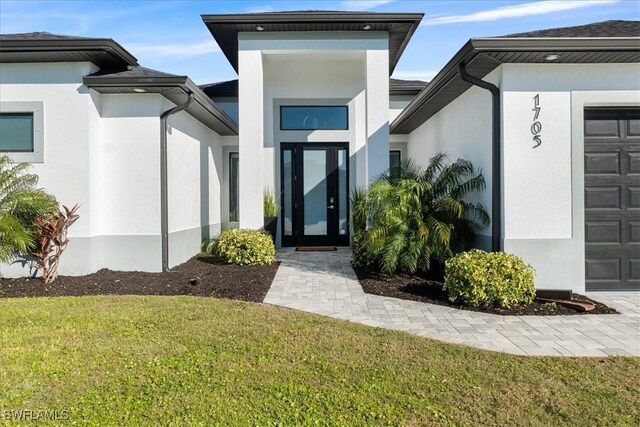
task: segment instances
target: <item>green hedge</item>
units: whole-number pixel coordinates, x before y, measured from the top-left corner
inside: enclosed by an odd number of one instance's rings
[[[445,287],[448,291],[450,300],[473,306],[491,306],[503,308],[510,308],[514,306],[532,303],[535,297],[534,276],[534,269],[517,256],[501,252],[488,253],[480,250],[472,250],[459,254],[446,262],[445,267]]]
[[[213,246],[215,253],[222,261],[233,264],[246,265],[257,265],[270,264],[275,261],[275,247],[270,235],[261,231],[246,229],[233,229],[222,232],[216,244]]]

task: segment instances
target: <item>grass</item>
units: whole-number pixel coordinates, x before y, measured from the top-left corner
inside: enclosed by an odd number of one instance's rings
[[[638,425],[640,421],[640,359],[615,357],[603,359],[534,358],[493,353],[263,305],[197,297],[161,297],[107,296],[0,300],[0,415],[5,409],[69,410],[70,421],[85,425],[349,425],[595,425]]]

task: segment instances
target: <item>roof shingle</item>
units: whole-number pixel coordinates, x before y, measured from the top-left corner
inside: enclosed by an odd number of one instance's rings
[[[509,38],[570,38],[587,37],[591,38],[604,37],[640,37],[640,21],[610,20],[583,25],[546,29],[528,32],[518,33],[502,36],[500,37]]]
[[[126,70],[117,72],[113,72],[101,70],[91,75],[92,76],[100,76],[118,78],[123,77],[142,78],[165,77],[183,77],[177,75],[164,72],[140,66],[131,66]]]
[[[0,39],[5,40],[84,40],[89,39],[88,37],[74,36],[68,35],[54,34],[47,32],[31,32],[29,33],[0,34]]]

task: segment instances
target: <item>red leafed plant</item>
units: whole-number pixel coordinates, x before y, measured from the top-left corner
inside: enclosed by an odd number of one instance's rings
[[[70,208],[63,206],[64,211],[58,213],[50,216],[39,218],[35,221],[38,232],[37,250],[32,253],[38,260],[35,268],[42,271],[42,278],[45,283],[53,282],[57,277],[57,271],[61,256],[65,249],[69,241],[67,237],[68,228],[80,217],[76,212],[80,206],[77,204]]]

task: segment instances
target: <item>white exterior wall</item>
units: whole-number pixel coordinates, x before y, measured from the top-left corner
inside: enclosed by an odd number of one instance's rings
[[[102,95],[103,137],[103,206],[108,207],[103,210],[104,263],[114,269],[161,271],[160,201],[160,114],[175,106],[160,95],[145,94],[141,95]],[[221,211],[222,150],[220,136],[184,111],[168,117],[168,164],[169,266],[174,266],[187,260],[199,251],[202,239],[220,233]],[[114,250],[113,245],[121,244],[124,238],[129,241],[131,250]],[[121,209],[131,206],[136,209]],[[139,251],[143,246],[147,252]],[[122,208],[113,210],[114,205]]]
[[[499,86],[502,94],[503,188],[503,250],[520,256],[536,269],[536,286],[540,288],[572,289],[576,292],[584,292],[584,191],[583,112],[585,107],[640,105],[640,64],[504,64],[484,78]],[[408,155],[423,164],[436,152],[447,151],[452,161],[459,157],[472,161],[475,166],[483,169],[488,188],[477,198],[490,213],[491,199],[491,99],[488,91],[474,87],[463,94],[409,135]],[[535,149],[532,138],[533,98],[539,94],[542,144]],[[480,234],[479,246],[487,247],[490,241],[490,228]]]
[[[370,179],[388,168],[389,125],[388,70],[388,33],[239,33],[239,148],[240,156],[239,179],[239,225],[244,228],[261,228],[263,224],[262,195],[265,188],[279,189],[279,157],[280,143],[288,141],[349,142],[350,152],[350,182],[352,187],[368,185]],[[317,105],[328,104],[349,105],[349,131],[280,132],[278,125],[278,106],[284,104]]]
[[[92,181],[98,177],[88,172],[97,162],[95,150],[100,132],[97,109],[87,88],[82,85],[82,77],[98,70],[89,62],[84,63],[18,64],[0,64],[0,98],[2,102],[38,101],[43,103],[44,115],[44,163],[34,163],[31,172],[41,177],[38,186],[44,188],[55,196],[60,203],[70,206],[76,203],[80,204],[80,218],[72,227],[69,234],[72,240],[61,262],[60,272],[78,274],[89,271],[95,264],[90,252],[92,248],[87,240],[100,224],[94,213],[99,211],[99,200],[91,191]],[[0,265],[0,274],[4,276],[21,274],[23,270],[19,264]]]
[[[366,55],[366,99],[367,135],[367,154],[368,180],[371,184],[377,177],[389,169],[389,114],[388,110],[389,102],[389,80],[387,71],[389,67],[388,54],[388,40],[384,39],[386,48],[367,50]]]
[[[79,219],[69,230],[70,243],[62,258],[59,273],[67,275],[89,274],[99,269],[161,271],[160,207],[160,170],[159,163],[160,113],[173,105],[158,94],[101,95],[83,86],[82,77],[98,70],[90,63],[0,64],[0,97],[3,102],[38,101],[44,104],[44,163],[33,163],[33,170],[40,178],[39,186],[51,193],[62,203],[67,205],[80,204]],[[219,230],[220,214],[221,149],[218,135],[184,112],[169,118],[169,175],[170,265],[183,262],[198,252],[202,235]],[[0,264],[0,275],[9,277],[28,274],[28,270],[17,262],[9,266]],[[208,205],[202,201],[208,196]]]
[[[169,222],[169,265],[173,266],[186,261],[199,251],[202,240],[216,236],[220,233],[222,220],[222,201],[223,193],[222,184],[223,178],[222,137],[187,113],[182,112],[168,118],[169,130],[168,138]],[[170,108],[174,105],[165,100],[165,107]]]
[[[262,208],[263,202],[262,163],[262,157],[264,119],[263,108],[264,99],[263,86],[263,58],[260,50],[243,49],[243,44],[240,40],[238,56],[239,78],[239,123],[246,123],[239,128],[239,182],[238,217],[241,227],[258,229],[263,227],[263,215]]]
[[[472,87],[408,135],[408,142],[407,147],[408,155],[417,165],[426,166],[430,158],[440,152],[448,153],[449,161],[453,162],[460,158],[471,161],[477,171],[482,171],[486,182],[486,190],[480,193],[475,193],[469,197],[469,201],[476,203],[480,202],[491,217],[491,185],[492,181],[491,172],[492,165],[491,144],[492,140],[491,119],[491,94],[486,90],[476,87]],[[477,234],[477,246],[486,249],[490,248],[491,236],[491,226]],[[496,69],[484,79],[500,87],[502,74],[500,69]]]

